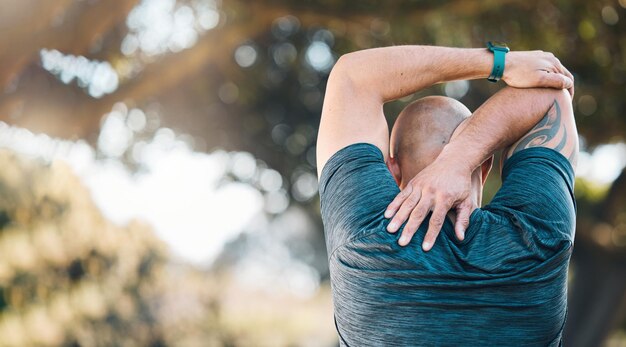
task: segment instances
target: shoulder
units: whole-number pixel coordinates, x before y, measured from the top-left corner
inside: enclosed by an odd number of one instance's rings
[[[319,189],[321,194],[325,194],[329,185],[334,182],[348,180],[353,180],[361,176],[372,175],[366,171],[380,171],[383,167],[387,170],[382,151],[372,143],[362,142],[346,145],[333,153],[326,161],[324,167],[319,170]]]
[[[547,239],[555,238],[573,241],[576,221],[576,203],[574,193],[574,171],[570,162],[563,154],[551,148],[541,147],[533,147],[515,153],[505,162],[502,174],[502,186],[488,205],[484,208],[506,218],[516,227],[521,230],[532,229],[539,237]]]
[[[345,147],[336,152],[327,162],[320,175],[319,187],[321,216],[324,226],[328,249],[330,253],[339,245],[354,237],[362,236],[365,231],[386,220],[383,215],[387,205],[393,200],[399,189],[385,163],[381,151],[371,143],[357,143]]]
[[[370,143],[361,142],[349,145],[339,150],[331,156],[322,170],[319,179],[319,186],[320,200],[323,217],[328,214],[334,214],[341,211],[348,212],[350,207],[355,207],[359,204],[368,204],[370,208],[364,209],[358,211],[372,211],[380,209],[384,210],[386,206],[398,192],[399,188],[385,164],[383,155],[378,147]],[[347,206],[348,210],[344,211]]]

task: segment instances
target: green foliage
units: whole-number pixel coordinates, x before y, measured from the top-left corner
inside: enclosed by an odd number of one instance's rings
[[[48,164],[0,150],[0,218],[3,222],[0,228],[0,346],[181,346],[288,345],[301,344],[313,334],[326,337],[328,345],[334,338],[331,321],[321,325],[318,316],[330,317],[331,303],[327,287],[311,300],[298,300],[286,295],[267,295],[245,288],[234,279],[232,267],[223,266],[220,272],[205,272],[171,258],[165,247],[148,226],[134,221],[122,228],[107,221],[92,202],[89,193],[65,164],[58,162]]]
[[[116,227],[104,219],[90,200],[90,196],[65,165],[58,163],[47,165],[2,151],[0,155],[0,164],[4,168],[0,173],[0,217],[2,221],[0,229],[0,332],[3,346],[56,345],[80,345],[107,346],[129,341],[137,345],[163,345],[163,340],[154,324],[155,312],[149,300],[167,258],[164,246],[153,235],[148,227],[135,223],[126,228]]]
[[[575,192],[576,199],[579,201],[584,200],[590,203],[598,203],[603,200],[606,196],[610,187],[611,186],[607,184],[603,185],[587,180],[583,178],[577,178],[575,183],[576,187]]]

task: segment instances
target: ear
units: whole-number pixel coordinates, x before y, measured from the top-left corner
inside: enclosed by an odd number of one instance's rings
[[[493,165],[494,157],[493,155],[486,160],[481,164],[481,176],[482,184],[484,185]]]
[[[391,156],[389,156],[387,161],[386,163],[388,168],[395,180],[398,186],[399,186],[402,178],[401,172],[397,159]]]

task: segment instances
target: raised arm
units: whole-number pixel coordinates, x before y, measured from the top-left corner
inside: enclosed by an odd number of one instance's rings
[[[374,144],[381,150],[386,161],[388,157],[389,133],[382,106],[386,102],[406,96],[437,83],[455,80],[486,78],[490,73],[493,61],[493,55],[485,49],[471,49],[425,46],[395,46],[363,50],[347,54],[341,57],[333,69],[328,80],[317,142],[317,166],[319,175],[328,159],[340,149],[354,143],[365,142]],[[552,54],[540,51],[530,52],[511,52],[507,54],[505,71],[503,79],[508,85],[524,88],[530,87],[573,88],[573,81],[569,73]]]
[[[521,89],[507,87],[502,89],[475,111],[472,117],[468,119],[467,124],[453,140],[445,147],[440,156],[441,160],[455,161],[458,166],[466,166],[465,170],[473,170],[496,151],[505,150],[503,154],[503,162],[516,152],[529,147],[546,147],[554,149],[564,155],[575,169],[577,159],[578,147],[578,139],[572,107],[571,97],[566,91],[541,88]]]
[[[429,211],[433,211],[427,233],[424,240],[423,248],[428,251],[434,243],[443,223],[446,214],[453,206],[457,206],[456,233],[460,240],[464,237],[463,233],[469,222],[469,217],[473,206],[469,196],[469,178],[474,170],[497,150],[505,150],[504,160],[515,152],[530,147],[541,146],[551,148],[562,153],[575,167],[578,149],[578,140],[571,103],[571,96],[567,91],[541,88],[533,89],[520,89],[507,87],[498,92],[474,112],[463,127],[444,148],[434,163],[418,174],[388,207],[385,215],[389,217],[394,216],[389,225],[392,230],[409,219],[401,237],[401,244],[407,244]]]

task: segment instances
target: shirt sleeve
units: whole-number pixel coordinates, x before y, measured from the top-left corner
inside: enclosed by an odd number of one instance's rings
[[[493,199],[484,209],[506,217],[516,227],[526,232],[529,228],[538,237],[542,239],[555,239],[573,241],[575,232],[576,204],[574,194],[574,173],[570,162],[561,154],[553,149],[542,147],[535,147],[518,151],[505,162],[502,173],[502,186]]]
[[[343,148],[333,155],[325,165],[321,173],[319,185],[321,214],[326,235],[327,246],[329,255],[339,246],[376,228],[386,227],[387,221],[384,217],[384,210],[400,191],[385,163],[383,155],[378,147],[368,143],[356,143]]]

